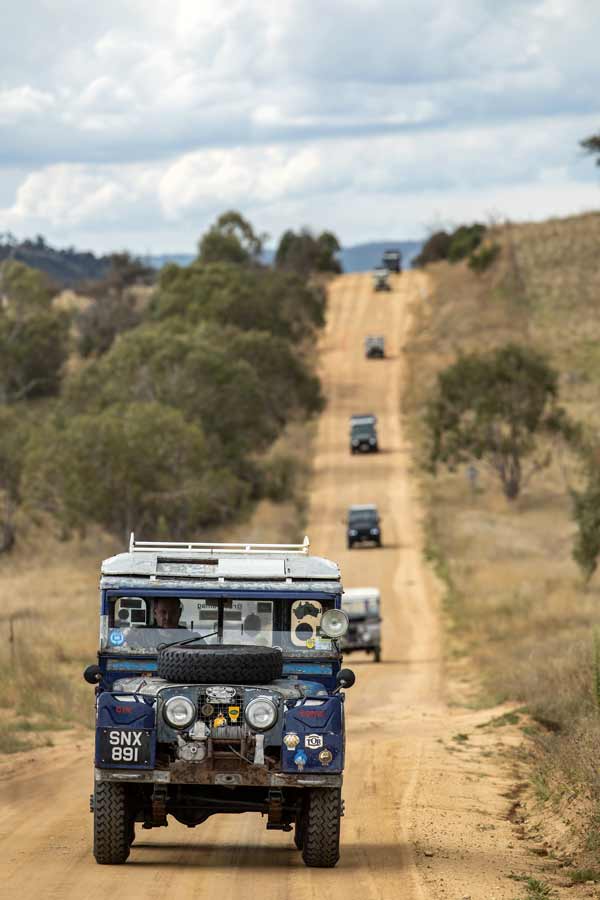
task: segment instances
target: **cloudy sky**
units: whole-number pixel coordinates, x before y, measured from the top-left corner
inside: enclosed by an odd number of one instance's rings
[[[276,239],[284,228],[304,225],[335,230],[346,245],[372,239],[420,237],[437,224],[494,216],[519,219],[567,214],[600,207],[600,172],[578,147],[579,139],[600,130],[600,6],[597,0],[217,0],[107,0],[83,5],[81,0],[22,0],[4,5],[0,35],[0,230],[22,237],[42,233],[52,242],[103,251],[126,247],[136,252],[193,251],[197,238],[223,209],[237,208]]]

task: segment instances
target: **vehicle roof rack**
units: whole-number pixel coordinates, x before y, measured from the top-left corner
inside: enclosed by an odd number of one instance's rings
[[[181,552],[187,554],[191,553],[219,555],[244,553],[256,555],[264,554],[281,553],[288,555],[309,555],[310,541],[306,535],[301,544],[278,544],[236,543],[168,542],[136,541],[134,532],[131,532],[129,549],[129,553],[159,553],[163,552],[174,553]]]

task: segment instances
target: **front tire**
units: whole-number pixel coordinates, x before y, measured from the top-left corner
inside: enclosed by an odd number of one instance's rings
[[[126,790],[126,785],[112,782],[101,782],[96,784],[94,796],[94,855],[97,863],[103,865],[119,865],[125,863],[129,856],[131,844],[134,838],[134,818],[130,810]]]
[[[305,865],[312,867],[330,868],[335,866],[339,859],[340,825],[342,809],[341,788],[315,788],[309,790],[304,817],[304,826],[302,856]]]
[[[303,811],[297,820],[296,820],[294,832],[294,843],[296,847],[299,851],[303,851],[304,841],[305,814]]]

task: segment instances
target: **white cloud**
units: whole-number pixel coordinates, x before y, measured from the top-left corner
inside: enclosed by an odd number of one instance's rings
[[[600,127],[600,103],[596,96],[600,18],[591,0],[420,0],[293,0],[277,5],[268,0],[154,0],[107,0],[89,7],[82,18],[78,0],[24,1],[8,6],[0,39],[3,73],[0,95],[0,177],[6,197],[6,179],[13,178],[13,199],[0,213],[6,223],[26,231],[50,229],[76,243],[78,234],[92,231],[107,242],[116,229],[138,241],[141,235],[197,233],[220,210],[235,205],[267,219],[256,224],[274,232],[284,213],[297,217],[281,226],[312,222],[317,213],[342,234],[374,231],[392,208],[391,223],[405,221],[405,208],[414,216],[411,234],[438,208],[471,208],[480,195],[482,209],[496,190],[517,186],[519,198],[543,184],[563,210],[569,182],[577,204],[582,180],[594,181],[592,163],[579,161],[577,141]],[[360,225],[352,219],[354,208],[371,217]]]
[[[122,180],[113,179],[104,172],[90,171],[80,166],[59,165],[29,174],[19,187],[13,206],[2,211],[2,219],[11,227],[17,228],[31,222],[64,230],[93,222],[107,224],[117,221],[121,213],[139,198],[139,194]]]
[[[29,85],[22,85],[0,91],[0,124],[15,127],[20,120],[37,116],[49,110],[55,104],[55,98],[49,93],[33,88]]]

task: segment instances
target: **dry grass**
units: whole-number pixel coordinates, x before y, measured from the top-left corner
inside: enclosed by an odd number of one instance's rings
[[[49,742],[49,733],[57,728],[91,724],[93,719],[93,691],[82,679],[82,670],[96,658],[98,624],[98,560],[116,550],[113,542],[98,533],[91,534],[84,540],[61,543],[33,530],[13,554],[0,562],[0,752],[9,752]]]
[[[586,590],[571,556],[574,529],[567,486],[578,478],[576,462],[564,456],[533,479],[517,502],[510,504],[504,498],[491,471],[480,465],[477,491],[472,491],[464,471],[452,474],[441,470],[435,479],[422,476],[429,510],[428,549],[447,585],[446,610],[451,639],[449,657],[459,666],[465,655],[476,661],[481,673],[486,700],[510,698],[525,703],[541,725],[535,737],[537,775],[543,783],[546,801],[556,804],[575,790],[587,799],[587,815],[571,823],[580,843],[591,819],[600,811],[600,779],[597,773],[597,750],[600,733],[593,632],[600,623],[600,584],[597,577]],[[575,418],[597,429],[600,425],[600,316],[597,309],[600,292],[600,213],[580,217],[497,229],[493,237],[503,246],[498,262],[481,277],[474,274],[463,264],[453,267],[443,264],[428,268],[434,283],[433,294],[417,308],[409,352],[411,382],[406,404],[416,446],[424,453],[425,439],[420,412],[439,371],[461,352],[490,349],[509,341],[526,343],[546,353],[561,376],[561,401]]]
[[[92,528],[86,537],[61,543],[48,532],[22,527],[17,550],[0,560],[0,755],[50,743],[57,729],[93,725],[93,690],[82,678],[83,668],[96,660],[99,610],[98,584],[100,560],[123,549],[119,542]],[[265,542],[281,542],[302,539],[306,522],[306,501],[314,428],[304,422],[289,427],[273,448],[271,454],[288,456],[297,461],[297,476],[293,499],[285,503],[260,502],[248,520],[222,532],[194,536],[200,540],[251,540]]]

